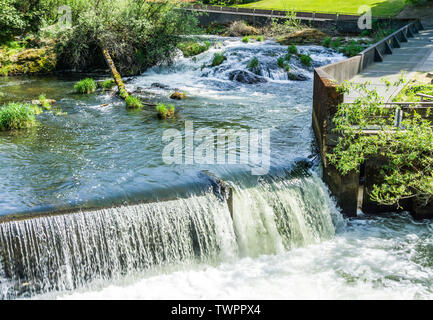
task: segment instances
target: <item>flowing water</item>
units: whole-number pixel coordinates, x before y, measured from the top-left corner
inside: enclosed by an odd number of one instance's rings
[[[313,67],[340,60],[343,56],[318,46],[300,46],[300,52],[311,54],[315,65],[307,69],[294,57],[290,62],[291,72],[307,76],[307,81],[291,81],[275,61],[286,53],[286,48],[271,41],[243,44],[240,39],[211,37],[212,49],[194,58],[178,57],[173,65],[154,67],[141,76],[129,79],[127,88],[148,100],[174,103],[167,97],[174,91],[186,91],[188,99],[175,102],[178,113],[175,120],[159,121],[152,106],[140,111],[126,111],[122,101],[109,92],[80,96],[70,92],[75,80],[69,77],[23,78],[0,79],[0,100],[34,99],[41,93],[58,100],[58,105],[67,115],[58,117],[48,113],[39,116],[40,126],[30,130],[0,134],[0,216],[65,210],[73,213],[0,223],[0,298],[156,298],[431,298],[433,287],[433,224],[427,221],[415,222],[406,214],[344,219],[320,178],[320,169],[314,156],[311,116]],[[185,120],[192,120],[195,129],[271,129],[271,171],[263,176],[251,176],[248,165],[166,165],[161,156],[164,145],[160,142],[165,129],[178,129],[186,139]],[[225,51],[227,60],[218,67],[209,68],[214,52]],[[222,191],[214,175],[226,180],[233,190],[232,196]],[[259,80],[256,84],[232,82],[233,74]],[[259,66],[255,76],[246,69],[253,56],[258,58]],[[235,152],[245,151],[241,145]]]

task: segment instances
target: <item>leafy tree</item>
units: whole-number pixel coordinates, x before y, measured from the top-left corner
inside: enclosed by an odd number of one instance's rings
[[[329,161],[344,175],[353,170],[359,172],[359,166],[367,160],[379,160],[384,163],[380,170],[381,184],[374,185],[370,196],[373,201],[387,205],[398,205],[403,199],[414,198],[418,203],[425,204],[433,198],[433,131],[431,122],[427,119],[430,115],[429,108],[422,114],[416,110],[406,110],[400,126],[395,127],[395,113],[400,111],[400,107],[387,107],[384,103],[383,98],[374,90],[369,90],[366,84],[355,84],[345,83],[338,89],[342,92],[348,93],[352,89],[362,94],[353,104],[344,103],[339,106],[334,118],[335,130],[339,135],[338,144],[328,156]],[[375,129],[375,134],[366,134],[366,130]]]

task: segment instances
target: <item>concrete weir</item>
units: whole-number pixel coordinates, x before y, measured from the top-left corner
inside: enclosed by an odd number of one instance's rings
[[[381,79],[385,78],[391,82],[396,81],[401,71],[406,71],[408,80],[418,71],[422,71],[433,58],[433,30],[425,30],[418,19],[407,24],[386,38],[366,49],[356,56],[334,64],[315,69],[312,121],[312,125],[321,156],[324,169],[324,180],[337,200],[344,213],[349,216],[356,216],[358,208],[365,213],[371,213],[384,212],[398,209],[394,207],[380,206],[370,200],[369,193],[374,183],[377,183],[376,178],[381,162],[377,159],[369,159],[358,172],[352,172],[342,176],[335,167],[328,162],[326,155],[337,145],[338,135],[333,132],[334,127],[333,118],[339,104],[353,101],[357,96],[357,92],[352,92],[348,95],[337,92],[337,85],[344,81],[350,81],[356,83],[364,83],[368,81],[384,98],[384,102],[389,102],[395,94],[401,91],[405,84],[386,90],[386,85],[380,83]],[[411,201],[402,204],[404,209],[410,211],[417,218],[433,217],[433,207],[421,208]]]
[[[233,218],[233,191],[231,186],[226,182],[209,171],[204,170],[199,173],[203,176],[204,180],[202,184],[202,192],[186,193],[179,193],[172,196],[165,194],[160,197],[145,198],[139,201],[135,200],[121,203],[117,201],[108,204],[104,203],[100,205],[80,205],[69,208],[55,208],[43,210],[20,212],[12,214],[0,215],[0,224],[24,220],[35,219],[45,217],[91,212],[96,210],[117,208],[134,205],[156,203],[161,203],[181,199],[185,199],[193,195],[199,196],[207,190],[211,190],[220,201],[227,203],[231,215]],[[185,191],[189,188],[185,187]]]

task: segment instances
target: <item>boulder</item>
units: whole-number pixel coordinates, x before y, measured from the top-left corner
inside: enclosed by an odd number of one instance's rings
[[[235,81],[242,83],[250,84],[263,83],[267,82],[268,81],[264,78],[259,76],[251,72],[243,70],[234,70],[236,71],[231,71],[228,75],[230,80]]]
[[[159,83],[153,83],[152,82],[151,87],[165,89],[169,89],[169,87],[170,86]]]
[[[298,73],[288,72],[288,79],[294,81],[304,81],[308,80],[308,77],[300,73]]]
[[[178,100],[182,100],[186,98],[186,94],[184,93],[178,92],[174,92],[170,97],[171,99]]]

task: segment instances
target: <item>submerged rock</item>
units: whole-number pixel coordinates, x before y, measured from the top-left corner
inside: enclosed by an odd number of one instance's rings
[[[243,70],[234,70],[236,71],[231,71],[228,75],[230,80],[235,81],[242,83],[250,84],[263,83],[267,82],[268,81],[264,78],[259,76],[251,72]]]
[[[289,80],[296,81],[305,81],[309,79],[308,77],[302,74],[298,73],[288,72],[288,76]]]
[[[152,82],[151,87],[163,89],[169,89],[169,86],[164,84],[158,83],[153,83]]]

